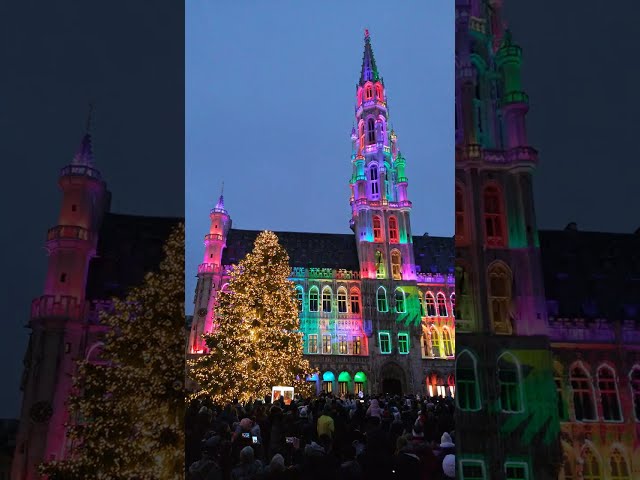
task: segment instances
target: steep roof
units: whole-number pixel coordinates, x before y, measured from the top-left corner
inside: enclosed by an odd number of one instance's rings
[[[640,319],[640,235],[563,230],[565,231],[539,231],[542,264],[546,299],[557,302],[557,317],[577,318]]]
[[[289,255],[291,267],[307,267],[341,269],[359,271],[359,264],[355,238],[354,234],[341,234],[298,232],[274,232]],[[454,251],[453,238],[435,237],[413,237],[416,263],[422,273],[446,273],[453,272],[453,261]],[[230,229],[227,239],[227,248],[223,251],[222,263],[226,265],[238,263],[245,255],[251,251],[256,238],[260,231],[256,230],[248,230]]]
[[[125,296],[128,288],[141,284],[147,272],[157,269],[163,257],[163,246],[171,231],[184,219],[167,217],[154,217],[106,213],[100,229],[97,251],[97,257],[92,260],[90,264],[86,292],[87,298],[94,300]]]

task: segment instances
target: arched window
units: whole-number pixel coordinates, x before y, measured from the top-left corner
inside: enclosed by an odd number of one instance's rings
[[[372,117],[367,120],[367,140],[368,144],[372,144],[375,143],[375,121]]]
[[[440,343],[439,333],[436,328],[432,326],[430,329],[431,345],[431,355],[436,358],[441,356]]]
[[[385,271],[384,258],[382,252],[379,250],[377,250],[375,256],[376,278],[381,279],[385,277]]]
[[[640,366],[635,365],[632,369],[629,375],[630,385],[632,396],[635,415],[636,422],[640,422]]]
[[[373,217],[373,230],[374,242],[379,242],[383,240],[382,236],[381,217],[377,215]]]
[[[424,317],[425,315],[424,300],[424,296],[421,290],[418,291],[420,309],[420,313],[421,317]]]
[[[360,149],[364,148],[364,122],[361,120],[359,123],[359,147]]]
[[[464,411],[474,411],[480,409],[479,386],[478,387],[476,361],[469,351],[462,351],[456,360],[456,400],[459,408]]]
[[[440,292],[440,293],[437,294],[437,298],[438,314],[441,317],[447,317],[447,313],[446,300],[444,294]]]
[[[582,480],[601,480],[601,470],[600,463],[594,451],[590,446],[586,446],[583,452],[583,473]]]
[[[365,88],[365,99],[369,100],[370,99],[373,97],[373,89],[371,85],[372,84],[367,84]]]
[[[496,186],[490,185],[485,187],[483,196],[484,202],[484,215],[486,242],[488,246],[501,247],[506,246],[504,228],[504,216],[502,206],[502,201],[501,194]]]
[[[442,335],[443,341],[444,352],[446,357],[451,357],[454,355],[454,351],[453,346],[451,335],[449,329],[445,327],[443,327]]]
[[[322,311],[326,313],[331,312],[332,308],[331,305],[332,297],[332,293],[330,287],[327,286],[323,288],[322,293]]]
[[[345,288],[341,287],[338,290],[337,294],[338,310],[339,313],[346,313],[347,311],[347,292]]]
[[[619,448],[614,448],[610,458],[611,480],[630,480],[629,469],[626,459]]]
[[[616,382],[615,373],[610,367],[602,365],[597,371],[598,389],[600,393],[600,397],[602,408],[603,419],[606,421],[622,421],[619,399]]]
[[[351,290],[350,298],[351,308],[351,313],[354,314],[359,314],[360,312],[360,293],[358,289],[355,288]]]
[[[426,308],[428,317],[432,317],[436,316],[436,308],[435,299],[432,293],[431,292],[427,292],[425,296]]]
[[[452,293],[450,297],[451,306],[454,317],[454,318],[457,316],[456,313],[455,294],[456,293]]]
[[[455,237],[457,241],[461,241],[465,239],[466,236],[465,227],[464,197],[462,187],[456,184],[455,193]]]
[[[399,313],[406,313],[406,308],[405,295],[404,291],[400,288],[396,288],[395,293],[396,312]]]
[[[498,263],[494,263],[489,268],[488,277],[489,275],[489,304],[492,323],[495,333],[500,334],[511,334],[512,330],[509,311],[511,302],[511,274],[505,265]]]
[[[422,357],[425,358],[430,357],[431,355],[430,347],[429,334],[427,330],[423,330],[422,339],[421,338],[422,348]]]
[[[392,278],[395,280],[402,280],[401,267],[401,255],[398,250],[394,250],[391,252],[391,256]]]
[[[378,195],[379,193],[378,178],[378,170],[376,165],[372,165],[370,168],[370,172],[371,194],[374,195]]]
[[[389,218],[389,241],[392,243],[398,243],[398,226],[396,217],[392,216],[390,217]]]
[[[298,311],[301,312],[303,311],[303,301],[304,297],[303,288],[300,286],[296,286],[297,299],[298,305]]]
[[[564,385],[562,372],[559,366],[554,366],[554,381],[556,386],[557,398],[557,404],[558,414],[560,421],[568,421],[568,415],[566,405],[564,398]]]
[[[591,380],[586,370],[579,363],[572,368],[570,375],[570,383],[573,391],[574,413],[577,421],[592,420],[596,419],[595,411],[594,407],[595,403],[591,384]]]
[[[513,413],[522,411],[522,404],[521,385],[520,370],[519,365],[515,357],[507,352],[500,356],[497,363],[498,371],[499,395],[501,410],[505,412]]]
[[[357,104],[359,107],[362,102],[363,89],[362,88],[358,88],[357,93]]]
[[[309,311],[312,312],[318,312],[319,310],[319,292],[317,287],[314,286],[310,288],[309,293]]]
[[[377,291],[377,310],[380,312],[386,312],[388,311],[388,307],[386,291],[384,287],[380,286]]]
[[[384,101],[382,87],[379,83],[375,85],[376,95],[379,101]]]

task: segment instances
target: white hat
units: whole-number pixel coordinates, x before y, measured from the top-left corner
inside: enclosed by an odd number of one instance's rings
[[[449,433],[445,432],[444,432],[441,438],[440,448],[446,448],[455,447],[455,445],[452,441],[452,439]]]

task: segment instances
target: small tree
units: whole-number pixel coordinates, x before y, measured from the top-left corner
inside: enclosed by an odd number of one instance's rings
[[[299,330],[298,307],[294,283],[288,279],[291,272],[288,255],[273,232],[266,231],[259,234],[255,242],[253,251],[231,269],[228,289],[218,293],[215,309],[214,332],[204,336],[209,352],[190,362],[189,375],[201,389],[192,396],[208,396],[217,402],[225,402],[235,398],[244,402],[264,397],[276,385],[294,386],[299,393],[307,394],[311,391],[305,376],[311,371],[308,361],[303,358],[302,334]]]
[[[146,274],[143,285],[133,288],[125,300],[114,299],[113,312],[102,316],[102,322],[110,328],[106,335],[100,364],[81,362],[74,382],[75,394],[70,398],[71,416],[75,421],[69,428],[69,434],[74,446],[69,458],[44,464],[41,471],[52,479],[76,480],[92,478],[97,479],[122,479],[155,480],[184,478],[184,277],[184,227],[182,223],[171,235],[164,248],[165,256],[157,272]]]

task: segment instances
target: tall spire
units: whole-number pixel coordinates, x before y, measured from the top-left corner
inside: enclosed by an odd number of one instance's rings
[[[368,29],[365,29],[365,42],[362,65],[360,81],[360,85],[362,85],[368,81],[379,81],[379,76],[375,61]]]
[[[74,164],[90,166],[93,165],[94,157],[92,147],[92,143],[90,131],[91,127],[93,112],[93,104],[89,104],[89,109],[86,126],[85,134],[75,155],[72,162]]]
[[[224,181],[222,181],[221,192],[219,199],[214,209],[214,211],[223,213],[227,213],[226,212],[224,205],[224,200],[223,196],[224,192]]]

